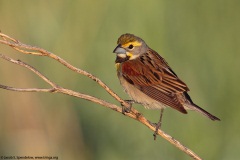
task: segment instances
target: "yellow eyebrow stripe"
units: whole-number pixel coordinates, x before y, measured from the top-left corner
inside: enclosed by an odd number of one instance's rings
[[[122,47],[126,48],[127,47],[132,44],[134,46],[141,46],[142,44],[142,43],[138,41],[133,41],[135,42],[130,42],[122,45]]]

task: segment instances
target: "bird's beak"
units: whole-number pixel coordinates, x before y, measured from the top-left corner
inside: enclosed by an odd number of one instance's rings
[[[113,50],[113,53],[120,54],[126,54],[126,50],[123,48],[122,48],[120,44]]]

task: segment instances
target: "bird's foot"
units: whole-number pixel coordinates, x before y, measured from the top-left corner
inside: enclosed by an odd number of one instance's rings
[[[153,135],[154,136],[154,140],[156,140],[158,132],[158,128],[159,130],[161,128],[162,120],[163,113],[164,109],[161,109],[160,114],[160,118],[158,123],[156,123],[156,126],[155,131]]]
[[[122,109],[122,114],[129,113],[131,112],[132,104],[137,103],[133,100],[123,100],[131,106],[129,107],[127,107],[122,104],[121,103]]]
[[[155,130],[153,136],[154,136],[154,140],[156,140],[158,132],[158,129],[162,128],[161,127],[161,122],[157,122],[159,123],[153,123],[156,125]]]

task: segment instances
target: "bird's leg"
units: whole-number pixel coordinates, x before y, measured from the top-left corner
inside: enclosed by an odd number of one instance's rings
[[[164,109],[162,108],[160,111],[160,117],[159,121],[156,126],[155,131],[153,135],[154,136],[154,140],[156,140],[158,129],[161,128],[162,120],[163,113]]]
[[[131,110],[132,106],[132,104],[137,103],[136,101],[132,100],[125,100],[125,102],[126,102],[131,105],[130,106],[129,108],[121,104],[122,106],[122,112],[124,115],[126,111],[128,114]]]

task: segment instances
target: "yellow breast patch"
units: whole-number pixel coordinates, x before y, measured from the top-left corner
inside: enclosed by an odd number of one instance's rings
[[[115,63],[115,66],[118,71],[120,67],[120,63]]]

